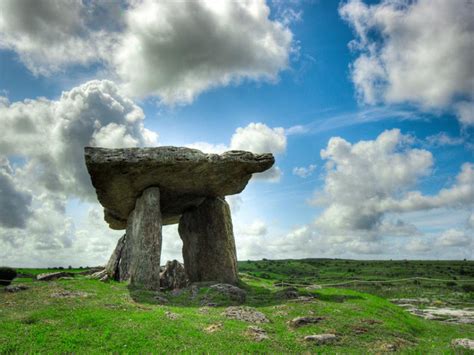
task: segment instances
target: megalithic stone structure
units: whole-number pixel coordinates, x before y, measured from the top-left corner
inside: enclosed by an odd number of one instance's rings
[[[183,242],[183,256],[186,275],[191,282],[208,281],[217,281],[234,284],[238,282],[238,275],[236,249],[233,233],[231,215],[229,206],[223,198],[218,197],[216,198],[208,198],[201,204],[197,207],[184,212],[179,223],[179,234]]]
[[[222,154],[206,154],[198,150],[181,147],[135,148],[113,149],[85,147],[85,161],[99,200],[104,208],[104,217],[112,229],[126,229],[126,234],[120,239],[107,265],[109,277],[121,281],[130,281],[131,285],[154,290],[159,290],[162,225],[179,223],[180,236],[183,242],[183,255],[186,273],[190,281],[212,281],[234,283],[238,281],[236,250],[229,206],[223,197],[239,193],[243,190],[253,174],[265,171],[274,164],[273,154],[255,154],[244,151],[229,151]]]

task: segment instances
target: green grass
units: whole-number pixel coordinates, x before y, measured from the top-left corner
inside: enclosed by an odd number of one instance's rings
[[[453,297],[448,286],[437,286],[435,291],[425,285],[395,286],[383,286],[379,289],[361,291],[347,288],[327,288],[311,291],[299,287],[300,294],[316,296],[312,302],[295,302],[281,297],[281,288],[274,286],[276,281],[312,281],[320,284],[351,279],[343,273],[346,268],[357,269],[356,276],[363,279],[401,277],[411,273],[412,266],[403,269],[397,265],[390,271],[390,263],[373,262],[311,261],[240,262],[242,285],[248,292],[246,305],[257,308],[272,321],[258,326],[266,330],[270,339],[256,343],[245,334],[249,323],[227,319],[221,314],[231,302],[213,293],[209,288],[202,288],[194,300],[187,291],[175,296],[164,294],[171,301],[165,305],[158,304],[153,293],[129,289],[126,284],[114,282],[104,283],[78,276],[74,279],[49,282],[28,281],[29,289],[18,293],[0,292],[0,353],[66,352],[85,353],[124,352],[140,353],[151,352],[168,352],[240,353],[244,352],[289,353],[317,352],[326,353],[379,353],[385,344],[394,344],[401,353],[425,354],[430,353],[454,353],[450,340],[457,338],[474,337],[474,325],[456,325],[422,319],[411,315],[385,299],[397,296],[407,297],[413,294],[414,286],[422,296],[437,291],[436,298]],[[322,346],[306,343],[302,339],[306,335],[326,332],[336,333],[340,338],[335,344]],[[325,317],[320,323],[291,330],[287,323],[292,317],[312,315]],[[65,290],[72,292],[86,292],[88,297],[56,298],[51,295]],[[460,270],[457,264],[431,262],[430,267],[443,266],[437,275],[433,270],[433,276],[441,277],[448,267]],[[210,307],[208,313],[202,313],[201,302],[204,298],[219,303],[219,307]],[[219,322],[223,324],[222,330],[209,334],[204,331],[205,327]],[[181,316],[176,321],[167,318],[165,311],[170,311]],[[472,292],[461,292],[465,303],[472,301]],[[473,263],[464,261],[463,267],[471,271]],[[259,272],[270,274],[270,278],[259,278]],[[38,270],[21,270],[25,273],[36,274]],[[458,275],[461,280],[469,280],[469,275]],[[14,283],[24,283],[21,278]],[[421,272],[424,267],[417,265]]]

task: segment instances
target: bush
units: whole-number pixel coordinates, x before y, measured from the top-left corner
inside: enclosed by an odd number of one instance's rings
[[[15,269],[8,267],[0,267],[0,285],[2,285],[6,286],[10,285],[12,280],[17,276],[17,273]]]
[[[465,292],[474,292],[474,285],[472,284],[466,284],[462,286],[462,288],[464,291]]]
[[[447,283],[446,281],[446,286],[449,287],[453,287],[457,286],[457,283],[453,281],[448,281]]]

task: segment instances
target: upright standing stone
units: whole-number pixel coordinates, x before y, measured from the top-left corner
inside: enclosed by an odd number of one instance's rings
[[[124,273],[128,271],[131,285],[149,289],[160,290],[160,263],[162,239],[162,221],[160,207],[160,190],[156,187],[151,187],[144,190],[142,196],[136,200],[135,208],[128,217],[126,233],[126,242],[121,257],[128,265],[120,265],[120,274]]]
[[[120,268],[120,264],[125,260],[121,258],[125,247],[126,237],[126,233],[118,240],[117,245],[108,262],[106,266],[106,270],[109,277],[111,280],[121,281],[125,279],[121,277]]]
[[[187,211],[183,213],[179,223],[179,233],[183,243],[183,255],[186,273],[191,282],[206,281],[215,281],[233,284],[237,283],[238,279],[238,274],[235,241],[234,240],[230,209],[224,198],[216,197],[208,197],[202,204],[195,208]]]

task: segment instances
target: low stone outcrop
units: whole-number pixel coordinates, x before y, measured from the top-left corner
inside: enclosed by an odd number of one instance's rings
[[[318,345],[321,345],[335,342],[337,340],[337,336],[334,334],[327,333],[329,334],[325,334],[309,335],[304,337],[304,341],[312,342]]]
[[[257,324],[262,323],[270,323],[269,319],[262,313],[251,307],[241,306],[236,307],[235,305],[230,307],[226,308],[222,315],[230,319],[245,321],[251,323],[255,323]]]
[[[52,273],[48,273],[38,274],[35,278],[39,281],[49,281],[58,279],[62,277],[74,277],[74,275],[73,273],[65,272],[56,272]]]

